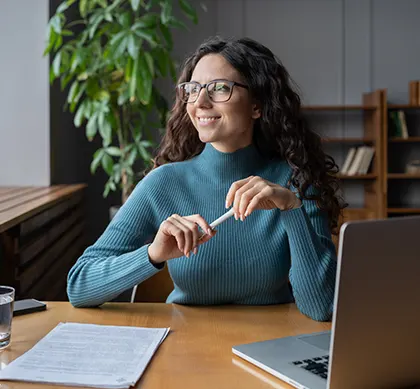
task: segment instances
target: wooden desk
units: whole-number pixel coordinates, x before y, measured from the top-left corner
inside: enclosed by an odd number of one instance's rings
[[[29,297],[45,300],[66,299],[65,292],[65,287],[67,272],[85,247],[84,240],[84,222],[83,197],[85,185],[61,185],[45,187],[0,187],[0,283],[12,286],[16,289],[17,299]]]
[[[170,327],[171,331],[156,353],[136,387],[147,389],[211,389],[237,388],[246,389],[277,388],[290,389],[291,386],[235,356],[231,350],[233,345],[284,336],[330,329],[330,323],[322,323],[311,320],[299,313],[295,305],[265,306],[252,307],[248,306],[192,307],[159,303],[108,303],[99,308],[85,309],[77,309],[65,302],[48,303],[48,311],[41,312],[14,318],[12,329],[12,342],[8,349],[0,353],[0,364],[7,364],[28,350],[60,322],[77,322],[112,325],[121,325],[151,327]],[[33,389],[58,388],[58,386],[38,385],[24,383],[0,381],[0,389]]]

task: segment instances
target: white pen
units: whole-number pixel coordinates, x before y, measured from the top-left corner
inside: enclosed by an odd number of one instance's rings
[[[217,226],[225,221],[234,215],[234,208],[231,208],[231,209],[214,221],[210,224],[211,229],[213,229]],[[199,239],[202,239],[206,234],[207,233],[203,233],[200,237]]]

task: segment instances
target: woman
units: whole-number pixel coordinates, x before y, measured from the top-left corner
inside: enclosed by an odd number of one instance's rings
[[[289,74],[268,48],[250,39],[228,40],[214,38],[203,43],[185,63],[177,88],[176,101],[153,168],[138,185],[98,241],[86,250],[71,270],[68,277],[68,295],[73,306],[98,306],[159,272],[166,264],[174,282],[174,289],[167,299],[167,303],[194,304],[274,304],[295,302],[302,313],[318,321],[331,320],[336,268],[336,254],[330,233],[336,228],[341,206],[337,194],[337,181],[331,173],[336,172],[336,164],[322,152],[319,136],[309,129],[301,114],[299,97],[292,89]],[[216,233],[208,225],[231,207],[235,210],[235,216],[219,226]],[[154,241],[146,243],[151,236]]]

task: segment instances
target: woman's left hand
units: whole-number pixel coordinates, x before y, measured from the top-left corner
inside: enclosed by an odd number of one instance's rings
[[[250,176],[248,178],[234,182],[229,189],[226,199],[226,209],[232,204],[235,211],[235,217],[236,221],[240,218],[242,221],[256,209],[264,209],[268,210],[277,208],[281,210],[287,210],[299,207],[302,202],[297,198],[295,194],[288,189],[276,184],[270,182],[258,176]]]

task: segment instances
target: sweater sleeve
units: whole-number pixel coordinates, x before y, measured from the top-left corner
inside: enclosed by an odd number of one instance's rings
[[[147,240],[153,237],[158,229],[156,211],[151,197],[156,194],[156,187],[161,179],[157,172],[153,171],[139,183],[100,237],[92,246],[88,247],[74,265],[69,272],[67,282],[67,294],[72,305],[76,307],[84,307],[97,306],[113,299],[126,290],[131,288],[156,274],[160,269],[152,265],[147,252],[148,246]]]
[[[319,209],[314,200],[303,200],[301,207],[282,212],[281,221],[287,233],[291,254],[291,265],[289,276],[296,304],[302,313],[317,321],[329,321],[332,317],[337,263],[336,250],[331,237],[327,214]]]

